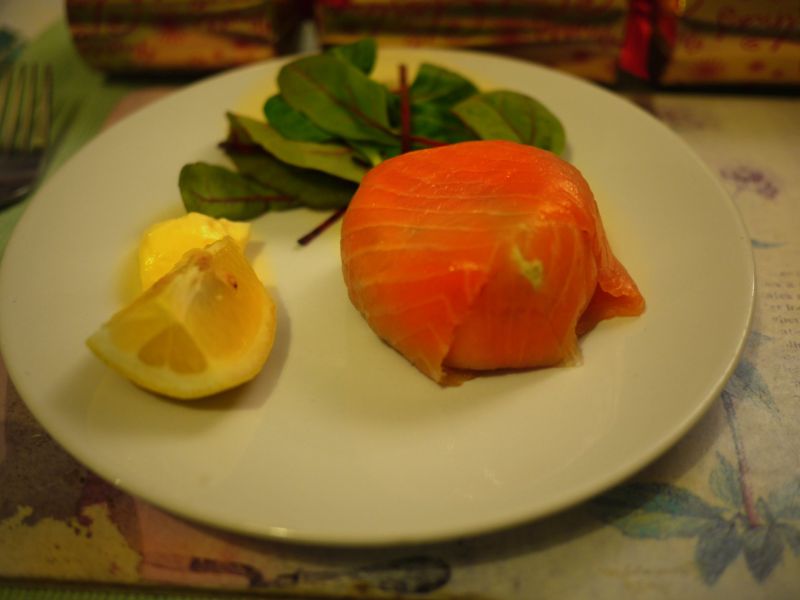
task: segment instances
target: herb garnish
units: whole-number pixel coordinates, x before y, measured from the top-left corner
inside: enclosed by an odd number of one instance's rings
[[[234,164],[235,169],[203,163],[188,164],[180,171],[179,186],[185,208],[212,216],[238,220],[251,219],[267,211],[295,208],[336,209],[328,219],[297,241],[304,246],[342,216],[361,179],[370,168],[398,154],[429,147],[480,139],[504,139],[535,146],[560,154],[565,148],[565,132],[558,118],[537,100],[510,90],[481,92],[471,81],[448,69],[427,63],[421,65],[409,86],[407,67],[400,64],[397,90],[371,78],[378,50],[374,40],[366,39],[295,60],[281,67],[277,79],[279,92],[264,101],[264,121],[228,113],[228,136],[219,146]]]

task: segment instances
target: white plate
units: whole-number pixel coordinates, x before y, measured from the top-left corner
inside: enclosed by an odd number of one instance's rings
[[[625,100],[584,82],[525,63],[481,54],[433,50],[381,52],[381,69],[390,75],[401,60],[411,66],[424,59],[480,79],[482,87],[515,89],[536,96],[560,116],[568,132],[569,156],[593,185],[613,248],[638,282],[649,304],[643,317],[606,321],[582,341],[583,366],[479,378],[451,390],[436,386],[375,337],[348,302],[340,273],[337,229],[330,230],[305,249],[294,240],[319,222],[322,215],[303,210],[266,216],[255,221],[251,256],[280,305],[275,352],[258,379],[241,389],[195,404],[171,403],[145,393],[112,373],[89,353],[83,340],[128,299],[138,235],[153,221],[182,213],[176,182],[182,164],[197,160],[223,161],[214,144],[225,135],[224,111],[262,100],[273,83],[281,61],[244,68],[193,85],[128,118],[91,142],[43,185],[14,232],[0,273],[2,350],[14,383],[41,424],[74,456],[109,481],[164,508],[196,520],[248,534],[330,544],[379,544],[428,541],[483,532],[533,519],[584,500],[634,473],[681,437],[717,396],[741,352],[753,307],[754,275],[749,241],[736,210],[717,180],[677,136]]]

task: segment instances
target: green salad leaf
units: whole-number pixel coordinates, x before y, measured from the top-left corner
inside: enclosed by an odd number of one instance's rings
[[[349,146],[331,143],[324,144],[291,140],[285,138],[269,125],[251,118],[230,113],[228,117],[233,134],[240,137],[244,136],[249,143],[257,145],[278,159],[292,166],[320,171],[350,181],[358,183],[368,169],[353,159],[355,153]]]
[[[290,140],[320,143],[331,142],[337,140],[336,136],[321,128],[303,113],[293,108],[279,93],[269,98],[264,105],[263,111],[269,125],[285,138]]]
[[[316,54],[303,56],[285,64],[277,75],[278,92],[267,98],[263,106],[264,121],[228,112],[228,137],[220,144],[235,168],[193,162],[182,169],[178,181],[185,208],[229,219],[249,219],[271,210],[304,207],[338,211],[308,236],[301,238],[303,244],[343,213],[364,175],[374,166],[405,151],[482,139],[501,139],[531,145],[561,154],[566,146],[566,131],[556,115],[536,99],[512,90],[481,91],[471,80],[447,68],[422,62],[409,86],[404,65],[399,66],[398,85],[391,88],[371,77],[377,58],[377,45],[373,39],[365,39]]]
[[[246,177],[239,173],[223,167],[202,162],[186,164],[181,170],[179,176],[179,188],[186,211],[199,212],[215,218],[227,218],[233,220],[246,220],[256,217],[269,210],[292,208],[298,204],[274,188]]]
[[[239,153],[232,150],[227,153],[239,173],[276,190],[292,200],[295,204],[315,209],[328,209],[346,206],[357,188],[355,183],[328,175],[322,172],[309,169],[303,169],[291,166],[266,153]]]
[[[308,117],[321,128],[343,138],[359,141],[370,141],[392,145],[397,137],[390,126],[388,113],[389,91],[384,85],[374,81],[350,63],[330,54],[321,54],[301,58],[282,67],[277,78],[280,92],[288,104]]]
[[[377,45],[374,39],[370,38],[366,38],[352,43],[334,47],[329,50],[332,55],[348,62],[357,68],[366,75],[371,74],[375,64],[377,56]]]
[[[323,129],[301,111],[296,109],[286,101],[282,95],[278,93],[268,98],[264,105],[263,110],[266,119],[282,136],[293,140],[315,142],[319,143],[337,140],[337,136]],[[370,74],[374,66],[377,53],[375,41],[369,38],[345,45],[334,47],[329,51],[331,55],[351,64],[366,75]]]
[[[429,103],[411,104],[411,128],[414,135],[417,139],[422,138],[447,143],[455,143],[479,139],[477,135],[448,107]],[[418,148],[425,146],[419,142],[413,147]]]
[[[395,145],[391,146],[387,146],[371,142],[351,141],[348,144],[354,152],[354,159],[360,162],[364,165],[370,168],[376,166],[388,158],[398,155],[401,151],[399,142]]]
[[[428,63],[422,63],[419,68],[416,76],[409,89],[411,103],[420,105],[427,103],[432,103],[449,107],[479,92],[478,88],[470,81],[462,76],[450,70]]]
[[[556,116],[541,103],[530,97],[517,92],[501,90],[477,94],[462,101],[453,107],[453,112],[482,139],[501,139],[530,145],[549,150],[557,154],[562,154],[565,144],[565,133],[562,125]]]

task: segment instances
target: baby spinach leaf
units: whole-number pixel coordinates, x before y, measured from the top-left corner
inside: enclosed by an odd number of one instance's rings
[[[399,94],[391,92],[389,92],[387,96],[387,112],[390,124],[393,130],[398,130],[401,126],[401,103]]]
[[[502,139],[532,145],[558,154],[562,154],[565,144],[565,132],[558,118],[537,100],[516,92],[501,90],[477,94],[455,105],[452,110],[482,139]]]
[[[264,104],[263,111],[268,122],[277,132],[287,139],[321,143],[336,140],[335,136],[319,127],[310,119],[306,115],[290,106],[279,93],[270,97]]]
[[[423,104],[411,104],[411,128],[412,136],[419,138],[424,138],[447,143],[454,143],[477,139],[476,135],[448,108],[438,104],[427,103]]]
[[[317,209],[339,208],[347,205],[356,189],[356,184],[316,171],[294,167],[285,163],[266,153],[239,153],[227,152],[239,173],[275,189],[294,200],[298,204]]]
[[[457,73],[441,67],[427,63],[422,63],[409,90],[411,104],[433,103],[447,106],[451,106],[479,92],[478,88],[470,81]]]
[[[256,144],[281,161],[297,167],[319,171],[354,182],[358,183],[366,172],[367,168],[353,160],[354,152],[348,146],[330,143],[323,144],[308,142],[289,140],[280,135],[276,130],[265,123],[246,117],[228,113],[228,117],[233,137],[239,138],[243,136],[252,143]]]
[[[349,141],[348,144],[353,150],[355,154],[354,159],[361,162],[364,166],[371,167],[376,166],[385,160],[387,153],[386,148],[376,144],[368,142],[353,141]],[[396,151],[399,152],[399,144]]]
[[[334,47],[329,52],[334,56],[350,63],[362,72],[367,75],[371,73],[375,63],[377,52],[377,46],[374,39],[367,38],[353,43]]]
[[[374,40],[366,39],[287,63],[278,73],[279,92],[266,100],[263,109],[266,122],[228,113],[229,137],[222,145],[238,171],[203,163],[186,164],[178,179],[186,210],[195,210],[213,216],[247,220],[265,211],[301,206],[339,209],[327,221],[302,239],[306,242],[343,213],[358,184],[369,169],[404,151],[477,139],[508,139],[561,153],[565,143],[564,129],[556,117],[535,99],[510,91],[481,92],[470,80],[446,68],[426,63],[421,65],[410,87],[406,82],[406,67],[400,66],[400,93],[395,93],[369,77],[375,65],[377,48]],[[717,515],[678,514],[678,525],[650,507],[634,510],[629,519],[616,522],[645,535],[665,536],[684,535],[688,531],[704,531]],[[715,477],[719,494],[728,481]],[[679,504],[691,504],[690,499],[681,497]]]
[[[199,212],[212,217],[242,220],[253,218],[269,210],[289,208],[297,205],[274,188],[248,178],[226,168],[201,162],[186,164],[181,170],[179,176],[179,188],[186,211]]]
[[[328,54],[305,57],[290,63],[281,68],[278,75],[278,83],[282,96],[292,107],[306,115],[320,127],[342,138],[359,141],[372,141],[389,145],[395,141],[396,136],[391,130],[387,108],[389,92],[386,87],[372,80],[352,64]]]

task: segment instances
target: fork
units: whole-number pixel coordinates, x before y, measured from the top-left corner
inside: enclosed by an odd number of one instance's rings
[[[52,68],[48,65],[22,64],[10,68],[0,82],[0,207],[19,201],[35,186],[43,170],[49,146],[52,114],[53,79]]]

